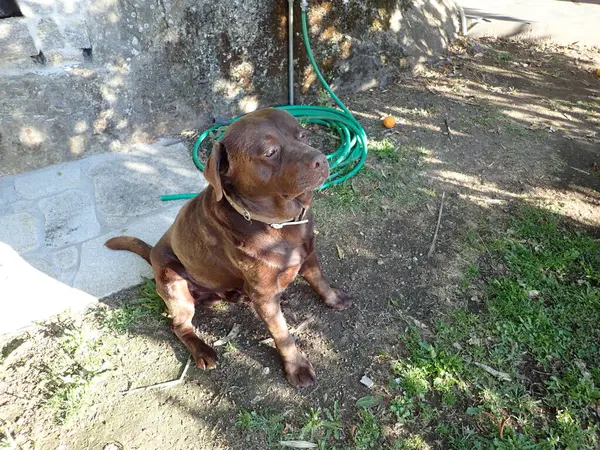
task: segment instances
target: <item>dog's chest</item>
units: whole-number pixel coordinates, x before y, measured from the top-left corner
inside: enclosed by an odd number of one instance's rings
[[[302,265],[307,255],[307,249],[303,242],[299,241],[291,241],[263,237],[247,242],[240,243],[237,247],[241,252],[255,260],[269,267],[282,270],[296,266],[298,267]]]

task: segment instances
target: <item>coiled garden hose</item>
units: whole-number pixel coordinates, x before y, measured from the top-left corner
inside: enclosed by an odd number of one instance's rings
[[[367,136],[365,130],[331,89],[321,73],[314,58],[309,40],[306,9],[303,8],[301,16],[303,39],[309,60],[321,84],[340,109],[320,106],[289,105],[274,107],[286,111],[303,123],[321,125],[336,131],[342,141],[336,151],[327,155],[330,171],[330,176],[317,190],[321,190],[340,183],[354,176],[363,166],[367,156]],[[217,133],[220,140],[228,125],[243,117],[243,115],[232,119],[226,124],[215,124],[200,135],[195,144],[192,153],[193,162],[200,171],[204,171],[204,165],[199,158],[198,151],[203,141],[212,133]],[[194,198],[198,193],[166,195],[160,197],[162,201]]]

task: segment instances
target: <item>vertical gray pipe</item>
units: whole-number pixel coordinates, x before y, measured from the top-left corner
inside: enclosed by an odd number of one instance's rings
[[[288,0],[288,55],[289,59],[288,64],[288,87],[289,105],[294,105],[294,65],[293,42],[293,0]]]

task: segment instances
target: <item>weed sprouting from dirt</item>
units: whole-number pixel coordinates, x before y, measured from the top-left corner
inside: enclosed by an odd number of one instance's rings
[[[337,400],[333,405],[331,409],[325,408],[311,409],[305,416],[305,422],[300,431],[299,436],[299,440],[308,440],[316,443],[320,450],[324,450],[330,447],[331,442],[339,441],[344,437],[344,433],[341,418],[341,414]]]
[[[235,424],[248,432],[259,434],[261,436],[263,443],[269,446],[274,446],[283,433],[284,429],[284,417],[280,414],[265,414],[254,411],[242,410],[239,414]],[[247,433],[246,438],[247,442],[250,439],[251,435]]]
[[[328,450],[342,444],[346,437],[342,421],[340,408],[338,402],[334,401],[331,408],[323,408],[311,409],[297,414],[297,419],[285,417],[277,413],[264,413],[252,410],[241,410],[235,424],[246,432],[246,441],[269,446],[268,448],[276,448],[279,440],[309,442],[321,450]]]
[[[377,157],[384,160],[388,160],[392,162],[397,162],[400,157],[396,149],[397,145],[388,138],[384,138],[386,139],[371,141],[369,144],[369,151],[373,152]]]
[[[491,55],[493,59],[497,64],[501,64],[509,62],[512,60],[511,54],[509,52],[503,51],[492,51]]]
[[[51,359],[47,359],[42,364],[46,378],[46,388],[47,396],[46,407],[52,411],[58,423],[68,422],[87,402],[87,391],[97,376],[110,369],[112,365],[110,362],[111,344],[102,331],[87,322],[77,324],[67,319],[63,321],[59,318],[62,334],[58,339],[58,351]]]
[[[129,300],[125,303],[113,309],[104,310],[102,319],[103,325],[111,330],[118,332],[125,332],[130,330],[134,327],[142,325],[155,325],[161,323],[164,319],[165,304],[156,291],[156,287],[155,282],[151,279],[145,279],[145,283],[141,285],[138,298]]]
[[[317,104],[321,106],[325,106],[327,107],[331,106],[331,105],[333,101],[330,95],[327,91],[323,89],[319,89],[318,93],[317,94]]]
[[[359,421],[356,426],[353,439],[354,448],[361,450],[374,449],[379,448],[379,443],[381,435],[381,426],[378,417],[368,409],[364,409],[359,412]]]

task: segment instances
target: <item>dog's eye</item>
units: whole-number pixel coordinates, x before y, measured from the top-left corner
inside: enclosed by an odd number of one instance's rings
[[[298,140],[302,140],[305,139],[306,136],[306,132],[302,131],[298,133],[297,138]]]
[[[277,151],[277,148],[273,147],[269,148],[264,154],[265,157],[270,157],[274,155]]]

